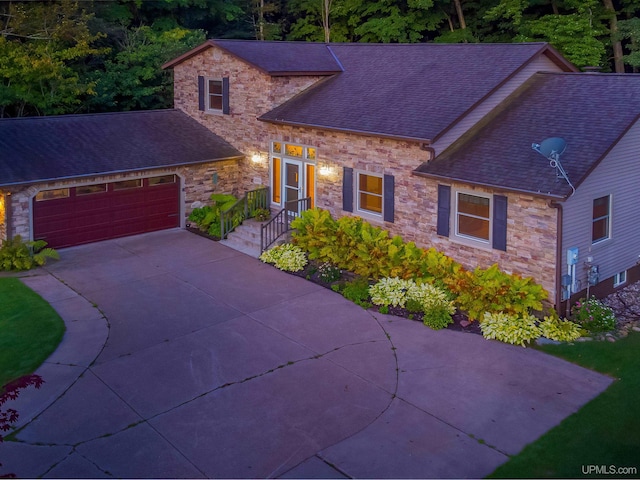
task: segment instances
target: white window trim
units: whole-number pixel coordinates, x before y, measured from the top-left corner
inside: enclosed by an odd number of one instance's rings
[[[368,216],[377,220],[384,218],[384,207],[385,203],[384,192],[384,175],[373,172],[362,170],[358,170],[354,169],[354,192],[356,212],[364,216]],[[365,209],[360,207],[360,176],[361,174],[373,177],[380,178],[382,182],[382,194],[380,195],[381,201],[381,211],[380,213]],[[367,194],[376,195],[370,192],[366,192]]]
[[[615,274],[613,278],[613,284],[614,288],[621,286],[627,283],[627,270],[623,271]]]
[[[301,185],[305,194],[307,194],[306,188],[307,178],[307,165],[311,164],[317,167],[318,148],[310,145],[292,142],[286,142],[282,140],[272,140],[269,144],[269,181],[270,188],[273,188],[274,180],[273,160],[276,156],[280,161],[280,178],[281,184],[280,203],[273,202],[273,194],[270,199],[271,205],[283,207],[285,201],[283,196],[284,186],[284,170],[286,161],[294,161],[300,164]],[[292,156],[286,155],[286,144],[293,145],[303,148],[303,153],[301,157]],[[315,171],[313,187],[314,191],[317,191],[317,171]],[[308,149],[313,149],[315,152],[315,158],[309,159]],[[281,152],[276,152],[274,148],[274,143],[279,143],[281,147]],[[313,200],[317,203],[317,197]]]
[[[453,218],[454,233],[454,237],[460,240],[464,243],[468,243],[472,245],[487,247],[491,247],[493,243],[493,195],[481,193],[474,191],[459,189],[451,189],[454,196],[454,208],[451,209]],[[487,240],[459,233],[458,212],[459,194],[464,194],[481,198],[489,199],[489,237]]]
[[[221,99],[221,108],[219,109],[210,108],[210,96],[211,96],[209,88],[210,86],[210,81],[215,81],[220,83],[220,87],[222,91],[223,85],[223,79],[215,77],[205,77],[205,111],[209,113],[218,114],[223,114],[223,103],[224,105],[223,92],[219,95]],[[217,96],[217,94],[213,94]]]
[[[611,193],[607,195],[603,195],[593,198],[591,204],[592,209],[591,220],[591,237],[592,235],[591,244],[594,245],[598,245],[604,243],[612,238],[612,219],[613,197]],[[607,232],[607,236],[603,238],[593,241],[593,224],[596,220],[593,216],[593,202],[599,199],[607,196],[609,200],[607,217],[608,219]],[[599,217],[598,219],[605,218],[603,217]]]

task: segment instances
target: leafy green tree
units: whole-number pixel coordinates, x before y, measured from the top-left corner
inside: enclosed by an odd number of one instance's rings
[[[0,36],[0,117],[9,116],[48,115],[74,112],[81,107],[84,98],[93,94],[94,84],[85,80],[80,74],[93,55],[101,52],[92,45],[99,36],[90,33],[87,25],[91,16],[79,8],[78,3],[70,0],[62,0],[57,2],[23,3],[10,4],[5,11],[5,24]]]
[[[171,107],[173,102],[173,93],[171,72],[162,70],[161,65],[204,41],[204,33],[200,31],[193,31],[178,27],[167,30],[161,30],[147,26],[128,29],[122,28],[115,55],[104,60],[104,68],[94,72],[92,78],[95,85],[96,96],[90,100],[90,109],[94,111],[124,111]]]

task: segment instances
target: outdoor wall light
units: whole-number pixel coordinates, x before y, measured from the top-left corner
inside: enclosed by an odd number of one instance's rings
[[[324,176],[328,176],[331,175],[332,171],[331,167],[325,165],[321,167],[320,167],[319,171],[320,175]]]
[[[254,153],[251,158],[252,162],[255,163],[262,163],[262,157],[260,153]]]

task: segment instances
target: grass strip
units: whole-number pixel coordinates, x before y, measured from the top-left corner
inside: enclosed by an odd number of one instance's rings
[[[540,348],[546,352],[593,370],[610,375],[617,379],[608,389],[558,425],[493,472],[488,478],[637,478],[640,473],[640,418],[637,407],[640,391],[640,333],[632,333],[627,337],[614,343],[599,341],[557,345],[546,345]]]
[[[0,278],[0,387],[17,378],[34,372],[55,350],[62,339],[65,329],[64,322],[57,313],[46,301],[16,278],[10,277]]]

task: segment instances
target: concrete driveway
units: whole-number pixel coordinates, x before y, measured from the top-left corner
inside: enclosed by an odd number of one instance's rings
[[[334,292],[278,270],[245,255],[182,230],[172,230],[61,250],[61,260],[22,279],[52,304],[67,323],[67,333],[59,348],[38,371],[46,383],[40,390],[28,389],[14,405],[22,415],[15,441],[0,444],[0,473],[12,472],[21,477],[74,478],[346,478],[482,478],[605,389],[612,379],[536,351],[485,340],[477,335],[448,331],[434,331],[416,322],[363,310]]]

